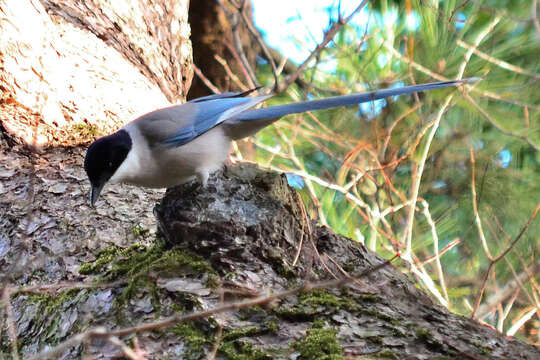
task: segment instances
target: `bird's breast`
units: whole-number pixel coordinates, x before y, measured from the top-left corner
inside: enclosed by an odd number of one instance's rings
[[[140,134],[134,134],[133,147],[126,159],[111,179],[112,182],[120,182],[140,186],[154,188],[166,188],[184,183],[192,179],[199,173],[211,173],[220,168],[227,159],[230,150],[231,140],[225,136],[221,128],[217,127],[182,146],[176,147],[167,147],[160,145],[150,147]],[[137,139],[138,135],[142,139]]]

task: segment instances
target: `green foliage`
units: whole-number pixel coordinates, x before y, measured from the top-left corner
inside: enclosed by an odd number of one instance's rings
[[[420,181],[417,206],[412,229],[412,249],[416,266],[422,266],[436,285],[420,283],[431,294],[448,292],[449,308],[470,316],[489,261],[481,242],[473,208],[471,150],[474,154],[475,189],[478,213],[489,250],[494,256],[506,249],[518,235],[540,201],[540,61],[540,36],[530,18],[530,1],[434,1],[418,0],[396,1],[384,0],[370,3],[365,9],[368,22],[350,24],[344,27],[331,44],[303,75],[304,80],[312,80],[312,88],[307,90],[292,86],[287,92],[271,99],[271,105],[300,100],[408,84],[475,76],[484,79],[464,92],[451,88],[395,98],[351,108],[320,111],[310,116],[291,116],[256,135],[254,161],[303,176],[306,184],[300,192],[312,215],[338,232],[364,243],[384,256],[391,256],[397,248],[404,252],[410,206],[402,205],[412,197],[413,185]],[[484,300],[535,263],[540,247],[540,220],[536,219],[503,260],[496,264]],[[525,306],[532,305],[533,288],[527,280],[520,295],[521,305],[515,302],[503,329],[507,329]],[[443,115],[432,142],[427,141],[430,127],[448,96],[453,96],[449,107]],[[419,265],[435,255],[435,245],[441,250],[450,247],[441,257],[441,269],[446,282],[445,288],[435,262]],[[262,83],[272,81],[269,67],[261,66],[259,73]],[[427,147],[428,153],[421,179],[418,172],[423,152]],[[320,69],[319,63],[335,63],[335,71],[327,72]],[[497,326],[497,315],[484,319]],[[431,223],[425,211],[426,203],[428,207]]]

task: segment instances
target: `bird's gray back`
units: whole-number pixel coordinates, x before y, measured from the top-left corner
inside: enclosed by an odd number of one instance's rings
[[[268,98],[268,96],[250,97],[249,98],[237,97],[216,98],[201,102],[191,102],[162,109],[149,113],[133,121],[133,125],[138,127],[141,133],[145,138],[150,146],[155,146],[159,145],[173,147],[184,145],[218,125],[227,120],[236,116]]]

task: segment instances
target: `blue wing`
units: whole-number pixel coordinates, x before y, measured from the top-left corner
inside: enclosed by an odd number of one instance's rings
[[[184,104],[169,111],[173,112],[172,117],[180,119],[181,127],[176,129],[160,141],[162,145],[173,147],[184,145],[223,122],[235,116],[265,100],[268,96],[263,96],[259,97],[248,98],[240,97],[223,97],[206,99]]]

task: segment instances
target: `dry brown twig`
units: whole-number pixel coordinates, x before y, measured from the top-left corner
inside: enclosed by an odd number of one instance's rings
[[[244,22],[246,26],[249,31],[255,38],[262,50],[264,55],[269,62],[272,69],[272,73],[274,77],[275,87],[279,83],[279,79],[280,71],[276,65],[275,61],[270,52],[259,31],[255,27],[253,23],[248,18],[244,10],[245,8],[245,1],[243,1],[241,6],[235,5]],[[286,57],[283,57],[285,60],[286,62]],[[281,70],[282,68],[281,64],[280,66]],[[284,61],[282,65],[284,66]]]
[[[219,56],[219,55],[215,54],[214,57],[218,63],[219,62],[222,65],[227,74],[231,79],[242,91],[246,91],[250,90],[250,88],[241,82],[239,78],[232,71],[226,60]]]
[[[489,275],[495,264],[506,256],[510,250],[512,250],[517,243],[529,227],[539,211],[540,211],[540,202],[537,206],[529,218],[526,224],[522,228],[521,230],[511,243],[498,255],[494,257],[491,253],[487,245],[487,242],[483,233],[482,227],[477,205],[475,185],[475,160],[473,148],[470,148],[471,164],[471,187],[473,203],[473,210],[477,227],[484,251],[490,262],[484,276],[481,287],[478,293],[473,311],[471,315],[471,318],[475,319],[484,293],[486,288]]]
[[[196,65],[194,62],[192,65],[195,73],[203,82],[214,94],[218,94],[222,92],[208,79]]]
[[[120,349],[125,356],[131,360],[144,360],[148,359],[146,351],[145,351],[139,347],[137,337],[135,340],[134,349],[130,348],[127,344],[117,337],[115,336],[111,336],[107,338],[108,341]]]
[[[227,16],[232,30],[233,41],[234,47],[239,58],[241,64],[245,70],[247,74],[247,80],[251,88],[259,87],[260,86],[258,82],[254,71],[250,65],[247,57],[243,48],[240,36],[239,31],[240,22],[238,17],[238,13],[229,12],[222,0],[216,0]],[[243,0],[240,6],[242,9],[245,5],[245,0]]]
[[[217,321],[218,326],[218,330],[216,335],[216,339],[212,348],[206,359],[209,360],[214,360],[216,356],[223,338],[223,327],[219,321]],[[220,297],[220,304],[222,305],[224,304],[224,300],[225,292],[221,292]]]
[[[11,265],[4,274],[0,277],[0,281],[2,292],[2,311],[5,315],[7,328],[11,346],[11,353],[12,359],[19,360],[18,347],[18,338],[16,325],[11,301],[12,289],[10,285],[17,276],[24,273],[32,265],[33,261],[22,261],[25,251],[31,248],[30,239],[30,229],[34,213],[35,189],[37,180],[36,169],[36,160],[34,156],[30,156],[30,172],[29,176],[30,180],[26,200],[26,204],[27,214],[25,218],[26,222],[23,232],[20,238],[20,246],[17,251]],[[28,149],[31,153],[37,150],[37,143],[39,124],[41,119],[39,115],[35,115],[35,120],[32,144]],[[44,106],[47,101],[46,91],[43,91],[42,101],[41,106]],[[0,329],[2,327],[0,322]]]
[[[281,92],[288,88],[305,70],[310,61],[314,58],[319,55],[329,42],[333,40],[334,37],[356,14],[366,6],[368,2],[367,0],[363,0],[346,18],[342,18],[340,13],[340,18],[325,32],[323,40],[311,53],[304,61],[296,70],[295,72],[286,77],[283,83],[273,89],[277,92]]]

